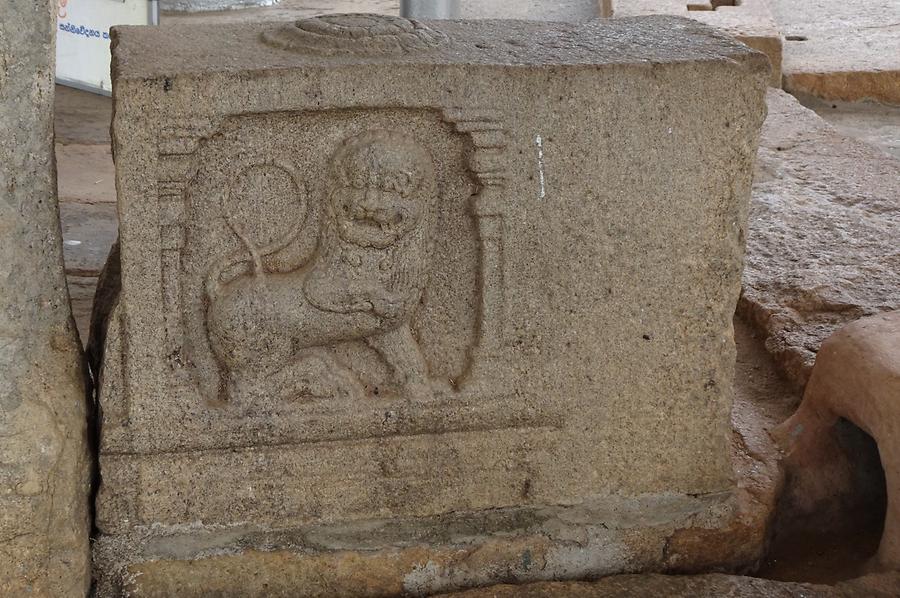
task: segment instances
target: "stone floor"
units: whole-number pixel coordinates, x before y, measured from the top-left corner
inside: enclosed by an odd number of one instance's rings
[[[696,19],[728,29],[771,56],[777,57],[776,41],[780,36],[782,43],[782,87],[792,93],[805,93],[828,100],[858,101],[867,100],[893,104],[900,104],[900,4],[895,0],[822,0],[811,2],[787,0],[604,0],[615,16],[658,14],[675,14]]]
[[[91,305],[98,275],[117,233],[115,177],[110,145],[109,129],[112,111],[110,98],[57,85],[56,104],[56,149],[60,210],[66,266],[74,315],[82,341],[86,344]]]
[[[856,101],[868,98],[886,103],[900,104],[900,3],[895,0],[818,0],[812,3],[793,0],[766,0],[785,38],[783,68],[784,88],[792,93],[805,93],[832,100]]]
[[[757,286],[766,275],[766,251],[782,270],[767,274],[770,283],[780,276],[791,277],[800,289],[809,287],[808,299],[831,284],[853,284],[836,270],[825,273],[834,277],[819,284],[797,265],[829,257],[818,267],[847,267],[869,254],[886,261],[866,274],[871,285],[884,287],[897,244],[891,249],[891,239],[900,209],[900,97],[897,106],[829,99],[827,90],[848,81],[842,69],[878,70],[875,86],[899,67],[900,53],[900,2],[889,0],[825,1],[834,11],[785,0],[770,0],[773,11],[792,37],[807,37],[805,41],[788,41],[785,46],[785,81],[791,81],[803,104],[818,113],[832,128],[784,94],[773,93],[754,194],[755,224],[751,223],[748,280]],[[56,134],[61,214],[69,288],[79,329],[85,342],[96,279],[117,233],[114,171],[109,143],[110,99],[58,86]],[[783,309],[790,334],[776,331],[750,309],[744,310],[756,329],[736,319],[736,338],[739,346],[736,427],[750,453],[768,445],[767,429],[787,417],[798,400],[790,385],[802,385],[804,369],[821,339],[815,318],[807,317],[787,297],[784,286],[763,282],[745,299],[776,311]],[[877,540],[878,530],[862,529],[850,539],[826,531],[803,543],[777,541],[761,574],[779,580],[830,584],[859,575]],[[274,7],[191,15],[163,15],[162,23],[221,22],[248,19],[291,19],[326,12],[370,11],[397,14],[399,2],[392,0],[338,0],[325,4],[314,0],[284,0]],[[523,2],[517,15],[538,18],[581,18],[597,4],[592,1],[570,0],[560,3]],[[849,587],[839,592],[806,588],[778,589],[786,596],[893,595]],[[842,317],[842,303],[821,301],[814,306],[816,316],[828,320]],[[763,586],[737,577],[735,596],[766,596]],[[526,594],[501,589],[482,591],[471,596],[557,595],[544,586]],[[501,16],[511,4],[495,0],[478,5],[482,15]],[[624,588],[605,595],[648,596],[626,579]],[[777,474],[760,458],[749,462],[763,477]],[[732,581],[715,579],[704,593],[688,589],[682,595],[717,595],[712,588]],[[842,23],[848,24],[846,57],[838,51]],[[862,285],[845,293],[858,303],[867,301]],[[863,248],[856,230],[864,220],[868,227]],[[790,78],[793,73],[814,72],[817,79]],[[795,369],[781,354],[799,356]],[[772,230],[782,236],[778,244],[770,244]],[[900,95],[900,82],[894,78],[893,86]]]
[[[366,12],[384,14],[399,14],[400,6],[399,0],[330,0],[326,2],[314,0],[284,0],[272,6],[250,8],[238,10],[212,11],[199,13],[186,13],[162,12],[159,24],[163,26],[168,24],[207,23],[226,23],[271,20],[291,20],[329,13]]]
[[[900,105],[887,105],[869,101],[853,102],[844,102],[839,100],[827,101],[802,93],[793,94],[807,107],[811,109],[846,136],[858,139],[900,158]],[[900,79],[896,85],[900,89]]]

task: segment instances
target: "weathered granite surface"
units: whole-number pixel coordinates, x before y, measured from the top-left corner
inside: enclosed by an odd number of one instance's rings
[[[483,543],[472,546],[471,538],[450,549],[361,551],[349,549],[367,533],[380,533],[386,528],[348,527],[338,543],[318,529],[303,539],[312,542],[318,553],[303,555],[282,551],[267,552],[247,551],[225,557],[211,549],[217,539],[208,533],[199,559],[187,560],[198,541],[187,528],[172,534],[170,544],[182,547],[155,561],[133,564],[124,574],[128,591],[139,596],[205,596],[213,590],[228,592],[228,588],[241,587],[242,596],[295,594],[300,586],[308,596],[352,594],[364,586],[366,595],[401,595],[406,592],[421,594],[446,586],[435,573],[451,571],[457,586],[484,583],[483,568],[488,561],[495,570],[503,564],[519,575],[527,576],[530,568],[547,565],[547,539],[531,538],[512,544]],[[662,550],[663,566],[667,571],[682,573],[706,572],[712,568],[737,572],[754,570],[768,549],[776,502],[780,496],[783,480],[780,455],[768,432],[786,419],[799,400],[778,373],[771,357],[747,325],[736,318],[734,323],[738,357],[735,370],[735,404],[732,413],[732,455],[737,486],[732,512],[727,522],[710,528],[692,524],[672,531]],[[144,549],[133,544],[101,542],[100,560],[104,565],[131,551]],[[431,534],[417,536],[445,541],[451,533],[461,534],[465,524],[454,518],[444,518]],[[333,542],[328,553],[316,544],[325,540]],[[581,558],[595,549],[587,544]],[[470,527],[477,535],[480,521]]]
[[[86,439],[86,394],[81,352],[70,311],[63,269],[53,153],[53,76],[55,1],[9,0],[0,5],[0,152],[0,596],[84,596],[89,585],[88,512],[90,470]]]
[[[569,577],[662,566],[665,539],[677,529],[725,527],[735,511],[730,419],[734,357],[731,319],[738,294],[748,193],[768,71],[766,57],[705,26],[678,18],[654,18],[568,24],[487,21],[418,23],[356,14],[285,24],[116,30],[114,37],[114,128],[121,238],[121,292],[108,320],[100,397],[103,410],[97,556],[106,592],[125,582],[139,595],[159,579],[178,579],[217,553],[232,572],[287,563],[314,573],[341,559],[392,563],[395,582],[421,593],[510,579]],[[254,581],[238,573],[232,593],[245,596]]]
[[[701,573],[713,570],[736,572],[755,571],[767,553],[775,521],[776,508],[783,489],[785,474],[781,465],[782,455],[768,433],[791,414],[799,400],[779,371],[755,331],[738,317],[734,318],[735,339],[738,350],[735,371],[735,397],[731,416],[733,428],[732,449],[736,486],[732,516],[725,525],[714,527],[692,526],[675,531],[666,542],[664,553],[666,571],[674,573]]]
[[[780,88],[782,83],[783,40],[778,26],[769,9],[768,0],[600,0],[602,16],[615,18],[665,14],[691,18],[711,26],[725,30],[747,45],[764,53],[769,57],[772,68],[770,82],[773,87]]]
[[[842,135],[787,94],[773,89],[768,96],[769,115],[763,128],[753,188],[743,293],[738,310],[768,333],[767,346],[799,388],[806,384],[820,344],[838,328],[861,317],[900,308],[900,161],[875,147]]]

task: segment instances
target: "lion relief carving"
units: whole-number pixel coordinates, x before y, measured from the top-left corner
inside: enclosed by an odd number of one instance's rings
[[[252,264],[234,279],[222,282],[219,270],[209,275],[206,322],[210,346],[220,369],[219,397],[228,400],[263,392],[286,397],[296,395],[360,397],[365,391],[350,369],[338,363],[325,348],[340,342],[359,340],[374,348],[384,361],[404,396],[419,396],[430,391],[427,366],[410,324],[426,284],[433,209],[437,194],[433,160],[428,150],[408,135],[377,128],[345,139],[331,156],[318,244],[308,261],[290,272],[269,272],[250,246],[245,259]]]

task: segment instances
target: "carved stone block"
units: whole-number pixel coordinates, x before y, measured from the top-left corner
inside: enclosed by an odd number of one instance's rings
[[[418,546],[419,558],[390,560],[393,576],[420,570],[430,589],[458,588],[481,580],[570,576],[659,564],[667,534],[689,525],[717,526],[727,515],[732,488],[729,415],[734,357],[731,323],[739,288],[751,164],[764,111],[766,58],[698,23],[671,18],[564,24],[488,21],[424,23],[374,15],[335,15],[287,24],[116,29],[114,36],[114,136],[121,222],[121,290],[107,325],[100,400],[103,410],[97,558],[107,589],[132,578],[131,592],[191,595],[185,586],[153,586],[178,577],[176,561],[265,548],[320,559],[323,574],[334,551],[389,551]],[[462,577],[439,560],[459,547],[490,546],[498,551]],[[254,595],[250,583],[235,579],[237,595]],[[134,575],[113,576],[124,561]],[[136,571],[148,559],[159,567]]]

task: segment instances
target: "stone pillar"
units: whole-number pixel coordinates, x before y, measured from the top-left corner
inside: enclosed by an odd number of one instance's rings
[[[81,349],[72,318],[63,267],[53,147],[53,123],[55,28],[55,0],[5,0],[0,6],[0,142],[0,596],[84,596],[90,583],[89,526],[90,460],[87,441],[85,377]]]
[[[189,12],[196,12],[235,9],[259,6],[271,6],[278,3],[281,0],[160,0],[160,9],[166,11]]]
[[[401,15],[408,18],[425,19],[447,19],[460,18],[460,0],[401,0]]]

